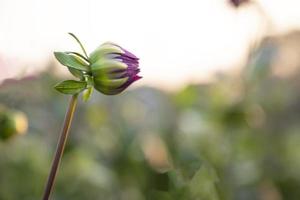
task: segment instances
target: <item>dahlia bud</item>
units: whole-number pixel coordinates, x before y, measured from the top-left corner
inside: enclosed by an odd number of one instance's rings
[[[130,85],[141,78],[138,74],[140,72],[139,65],[139,59],[134,55],[128,51],[117,45],[112,43],[105,43],[100,46],[93,52],[89,56],[90,65],[94,83],[94,88],[100,92],[107,95],[113,95],[118,94],[124,90]]]
[[[112,43],[105,43],[101,45],[93,52],[88,56],[82,44],[74,34],[70,33],[71,36],[74,37],[81,47],[85,55],[75,52],[54,52],[56,58],[62,65],[66,66],[73,75],[81,80],[67,80],[60,83],[55,86],[55,89],[64,94],[77,94],[83,91],[83,100],[87,101],[90,97],[94,88],[100,92],[107,95],[114,95],[118,94],[124,90],[130,85],[141,78],[138,74],[140,72],[139,65],[139,59],[134,55],[128,51],[117,45]]]

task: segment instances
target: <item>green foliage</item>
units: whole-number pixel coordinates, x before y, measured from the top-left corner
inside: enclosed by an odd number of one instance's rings
[[[64,52],[54,52],[54,54],[57,60],[63,65],[69,67],[67,68],[72,68],[81,71],[89,71],[88,64],[83,59],[76,55],[70,53]]]
[[[44,185],[42,183],[47,174],[50,163],[49,161],[50,157],[46,152],[47,152],[43,145],[40,142],[33,138],[17,138],[12,142],[4,143],[0,143],[0,168],[1,172],[0,183],[0,199],[7,200],[22,199],[27,200],[40,199],[40,193],[42,190]]]
[[[71,130],[69,139],[58,176],[52,200],[61,200],[181,200],[298,200],[300,183],[300,126],[299,97],[300,71],[287,78],[279,78],[271,74],[265,74],[254,81],[242,76],[225,76],[209,84],[190,85],[177,92],[169,93],[156,89],[144,87],[121,94],[118,98],[95,94],[87,105],[79,103]],[[29,129],[26,135],[0,142],[0,200],[35,200],[41,197],[67,104],[67,100],[49,87],[59,79],[46,71],[36,79],[24,81],[1,87],[0,100],[3,105],[24,112],[29,120]]]
[[[60,92],[64,94],[77,94],[84,90],[87,86],[87,83],[84,81],[66,80],[67,81],[63,81],[55,85],[55,89]]]
[[[189,183],[189,188],[191,195],[192,199],[200,199],[219,200],[218,193],[215,185],[218,180],[218,178],[212,167],[206,166],[202,166],[195,174]]]

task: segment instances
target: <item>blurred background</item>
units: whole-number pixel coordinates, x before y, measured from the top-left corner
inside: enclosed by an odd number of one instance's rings
[[[79,37],[90,52],[103,42],[113,41],[127,48],[140,57],[142,79],[128,91],[116,96],[105,96],[96,92],[88,103],[79,102],[74,121],[53,194],[53,200],[221,200],[300,200],[300,194],[300,61],[300,2],[296,0],[262,0],[156,1],[129,0],[125,1],[76,1],[0,0],[0,160],[0,200],[33,200],[41,198],[69,99],[53,89],[53,85],[69,76],[67,69],[54,60],[53,51],[81,50],[66,32],[73,32]]]

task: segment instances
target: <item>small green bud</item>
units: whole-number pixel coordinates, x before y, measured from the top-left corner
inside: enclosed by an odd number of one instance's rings
[[[25,114],[19,111],[10,110],[6,108],[2,107],[0,107],[0,139],[2,140],[6,140],[14,136],[19,134],[21,135],[26,133],[28,127],[28,123],[27,118]]]

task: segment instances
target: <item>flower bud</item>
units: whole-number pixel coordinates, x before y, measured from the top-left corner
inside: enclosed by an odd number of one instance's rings
[[[17,111],[13,111],[2,107],[0,107],[0,139],[5,140],[10,138],[15,135],[20,134],[24,134],[26,133],[28,124],[26,115],[21,112]]]
[[[130,85],[141,78],[138,74],[140,72],[139,65],[139,59],[134,55],[128,51],[117,45],[112,43],[105,43],[100,46],[93,52],[90,55],[89,60],[94,83],[94,88],[100,92],[107,95],[114,95],[118,94],[124,90]]]

